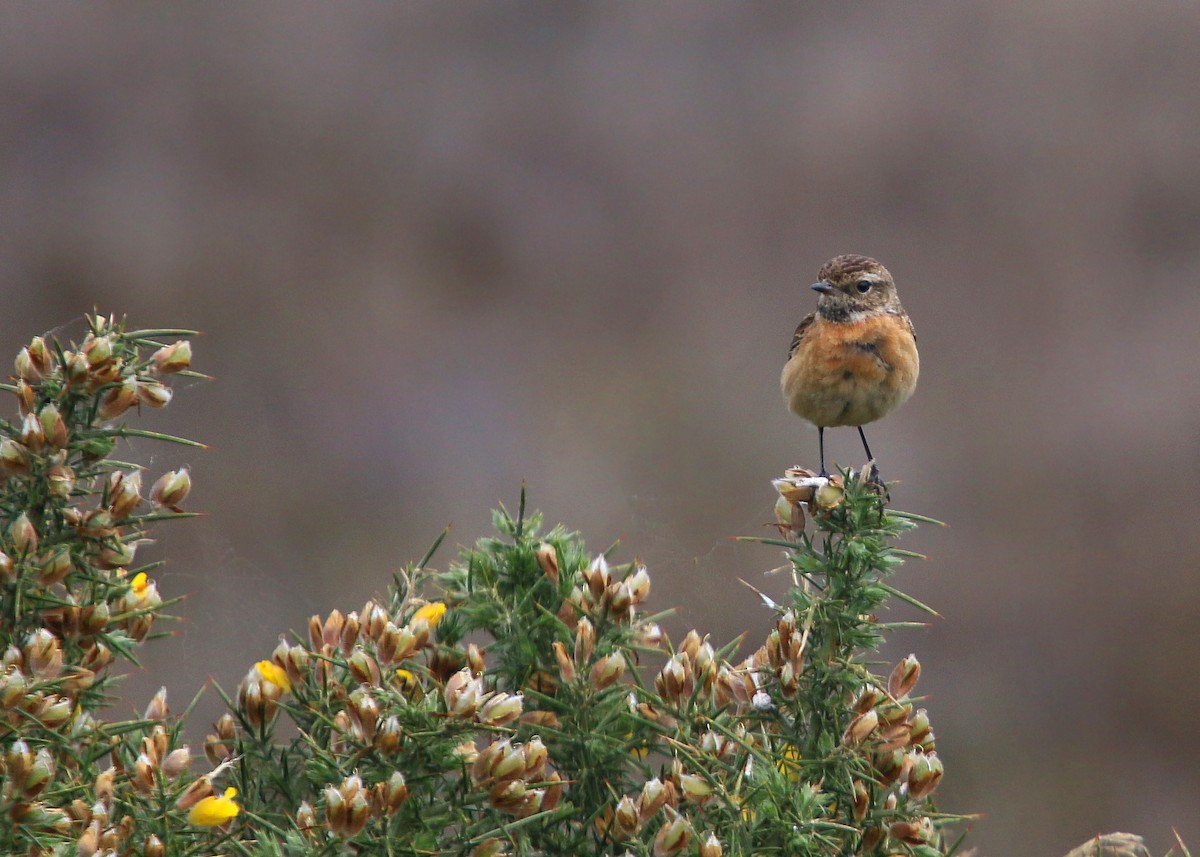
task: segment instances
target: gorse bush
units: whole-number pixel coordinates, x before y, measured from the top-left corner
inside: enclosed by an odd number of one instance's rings
[[[183,468],[155,476],[112,456],[121,437],[193,443],[125,425],[138,409],[168,404],[171,377],[191,373],[188,331],[131,329],[96,315],[79,345],[35,338],[16,359],[16,421],[0,421],[0,651],[0,853],[81,855],[340,854],[417,855],[942,855],[955,853],[954,817],[937,812],[932,797],[944,772],[928,717],[914,694],[921,666],[911,654],[879,676],[870,658],[893,625],[877,618],[889,598],[915,603],[887,581],[910,554],[895,543],[922,518],[892,510],[882,489],[849,473],[827,481],[797,470],[777,480],[780,537],[758,540],[785,552],[793,583],[773,612],[762,644],[746,657],[694,630],[673,643],[648,608],[652,577],[641,564],[589,552],[577,533],[544,524],[524,503],[494,513],[495,536],[481,539],[440,570],[430,567],[435,551],[394,575],[384,594],[347,614],[334,610],[251,665],[199,752],[181,743],[185,716],[173,716],[161,692],[139,720],[105,720],[121,660],[133,662],[170,601],[135,557],[153,525],[181,517],[191,478]]]

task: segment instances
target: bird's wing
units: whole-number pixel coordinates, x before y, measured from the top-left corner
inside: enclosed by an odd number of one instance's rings
[[[888,312],[897,316],[903,321],[915,342],[916,339],[915,328],[908,314],[898,304],[893,308],[888,308]]]
[[[796,329],[791,342],[788,354],[789,360],[795,352],[802,340],[806,332],[816,319],[816,313],[814,312],[805,317],[799,324]]]

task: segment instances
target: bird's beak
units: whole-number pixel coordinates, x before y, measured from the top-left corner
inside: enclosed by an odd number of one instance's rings
[[[823,294],[829,294],[835,291],[834,287],[828,282],[823,281],[812,284],[810,288]]]

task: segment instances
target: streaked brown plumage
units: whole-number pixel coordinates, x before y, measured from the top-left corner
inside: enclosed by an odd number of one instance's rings
[[[890,273],[873,258],[844,254],[828,261],[819,271],[819,281],[811,287],[820,293],[817,311],[807,316],[797,327],[781,377],[782,394],[792,411],[818,427],[822,475],[826,474],[823,445],[824,428],[836,426],[857,426],[868,458],[874,461],[861,426],[879,419],[906,401],[914,391],[920,369],[913,325],[901,305]]]

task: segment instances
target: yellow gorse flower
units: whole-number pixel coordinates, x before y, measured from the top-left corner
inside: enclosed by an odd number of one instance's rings
[[[413,617],[413,621],[421,619],[425,620],[431,628],[436,627],[446,612],[447,608],[446,604],[442,602],[432,602],[424,606],[417,610]]]
[[[145,595],[150,586],[150,582],[147,576],[143,571],[135,575],[130,584],[133,593],[140,599]]]
[[[778,770],[794,782],[798,782],[802,771],[799,752],[795,746],[790,745],[784,748],[777,763]]]
[[[291,692],[291,682],[285,670],[273,662],[266,660],[257,662],[256,667],[261,676],[268,682],[277,686],[287,692]]]
[[[222,796],[211,795],[202,799],[193,806],[188,814],[188,820],[191,825],[202,827],[210,827],[223,824],[239,814],[241,808],[232,800],[237,794],[237,788],[229,787]]]

